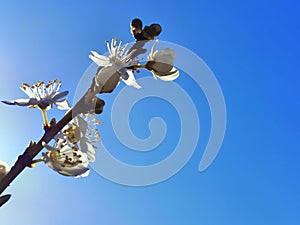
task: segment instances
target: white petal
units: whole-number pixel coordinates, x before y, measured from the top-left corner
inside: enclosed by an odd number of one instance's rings
[[[134,75],[132,71],[128,70],[126,71],[129,76],[127,80],[123,79],[122,79],[126,85],[136,87],[134,88],[140,89],[141,87],[136,81]]]
[[[81,177],[85,177],[89,175],[89,169],[85,167],[81,167],[77,166],[79,167],[75,167],[65,168],[61,169],[61,171],[56,171],[63,175],[67,176],[71,176],[77,178]]]
[[[51,97],[49,97],[45,98],[45,102],[47,100],[51,102],[52,103],[58,101],[68,95],[69,91],[65,91],[61,92],[54,92]]]
[[[60,168],[58,167],[52,162],[48,152],[46,153],[42,153],[42,159],[43,159],[45,164],[50,168],[55,171],[58,172],[60,171]]]
[[[74,177],[76,178],[87,177],[89,175],[90,171],[88,168],[86,171],[77,176]]]
[[[158,77],[160,79],[164,81],[172,81],[179,77],[179,72],[174,66],[170,72],[171,74],[172,72],[172,74],[164,76],[160,76],[156,75],[156,77]]]
[[[67,110],[71,109],[71,108],[66,98],[65,100],[58,102],[58,101],[54,103],[57,107],[59,110]]]
[[[32,99],[18,99],[10,101],[3,101],[1,102],[9,105],[27,106],[36,105],[38,104],[38,103],[37,99],[36,99],[30,98]]]
[[[81,145],[81,150],[82,152],[87,154],[87,158],[90,162],[94,162],[96,158],[95,155],[95,149],[93,145],[88,142],[87,141],[87,140],[82,139],[81,141],[80,139]]]
[[[105,56],[101,55],[100,55],[96,52],[95,51],[91,51],[92,55],[89,55],[89,58],[99,66],[108,66],[112,65],[109,58]]]
[[[75,116],[77,117],[73,118],[75,124],[79,127],[80,131],[80,132],[85,134],[86,133],[88,129],[88,125],[87,121],[80,116]]]
[[[80,177],[84,177],[88,175],[89,174],[89,170],[87,167],[87,163],[79,164],[75,166],[69,167],[63,167],[59,164],[53,161],[49,155],[49,152],[45,153],[42,153],[42,156],[45,163],[48,167],[57,172],[63,175],[67,176],[71,176],[76,178]],[[62,149],[61,151],[63,151]]]
[[[96,51],[91,51],[92,55],[97,58],[104,61],[109,61],[109,58],[106,56],[98,54]]]

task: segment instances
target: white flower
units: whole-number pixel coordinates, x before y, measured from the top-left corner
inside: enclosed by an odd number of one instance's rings
[[[6,176],[9,171],[10,171],[11,167],[5,162],[0,160],[0,181],[2,180],[4,176]]]
[[[48,167],[61,174],[66,176],[81,177],[86,177],[89,173],[89,169],[87,168],[88,164],[88,160],[86,154],[82,153],[79,149],[73,147],[65,143],[63,139],[61,139],[55,144],[54,148],[44,143],[44,147],[48,149],[49,151],[45,153],[42,153],[42,158]]]
[[[156,42],[152,47],[149,55],[147,64],[145,66],[147,69],[151,71],[155,79],[158,77],[160,79],[166,81],[170,81],[174,80],[179,77],[179,71],[173,66],[175,58],[176,58],[176,54],[174,50],[170,48],[168,48],[161,50],[155,50],[156,44],[157,46],[158,41],[156,41]]]
[[[29,84],[23,83],[21,88],[20,86],[20,89],[30,98],[24,99],[19,99],[11,101],[1,101],[4,103],[10,105],[27,106],[31,108],[39,107],[42,110],[47,110],[51,108],[54,103],[57,107],[57,108],[62,110],[66,110],[70,109],[70,107],[66,99],[62,99],[68,94],[68,91],[58,92],[61,86],[61,81],[60,81],[56,79],[52,82],[49,81],[46,85],[44,82],[38,82],[35,84],[31,86]]]
[[[109,54],[109,56],[107,56],[101,55],[94,51],[91,51],[91,54],[89,56],[90,59],[95,62],[98,66],[103,67],[110,67],[114,69],[107,76],[115,74],[116,71],[122,79],[128,86],[132,86],[136,88],[141,88],[139,84],[136,81],[133,73],[131,69],[128,69],[130,66],[139,64],[137,63],[139,62],[132,57],[135,52],[136,51],[130,51],[127,49],[128,43],[124,45],[122,45],[122,41],[120,41],[118,45],[117,43],[117,39],[113,38],[110,44],[107,40],[107,47]],[[96,82],[98,81],[96,80],[102,80],[101,77],[95,78]]]
[[[100,141],[100,136],[98,131],[99,130],[95,127],[100,124],[100,121],[95,117],[89,114],[85,114],[85,115],[76,116],[72,121],[63,128],[62,133],[58,134],[56,138],[61,139],[65,139],[71,144],[78,146],[78,147],[83,153],[87,154],[88,159],[91,163],[95,161],[95,149],[97,149],[98,148],[94,145]]]
[[[55,138],[54,146],[50,146],[44,143],[44,147],[49,151],[44,153],[42,158],[46,165],[55,171],[61,174],[66,176],[81,177],[87,176],[89,173],[88,164],[95,161],[95,149],[98,149],[94,144],[100,141],[100,137],[97,128],[95,128],[96,124],[100,123],[97,119],[88,114],[75,117],[72,121],[63,128],[62,132],[58,134]]]

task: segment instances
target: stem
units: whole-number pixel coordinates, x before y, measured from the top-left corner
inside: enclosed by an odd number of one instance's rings
[[[128,67],[126,68],[129,69],[134,69],[132,70],[139,68],[146,68],[146,64],[142,65],[136,65]]]
[[[36,155],[44,148],[42,143],[44,142],[47,143],[51,141],[59,131],[61,131],[65,125],[66,125],[76,116],[81,113],[87,112],[91,107],[91,103],[87,102],[86,99],[87,95],[90,99],[91,94],[90,89],[77,103],[57,124],[49,129],[41,138],[36,144],[31,145],[25,149],[24,154],[20,155],[14,165],[6,176],[1,180],[0,185],[0,196],[3,192],[22,171],[29,165],[30,165]],[[96,95],[93,93],[94,97]]]
[[[88,112],[92,109],[93,103],[93,99],[96,95],[92,83],[92,86],[76,104],[56,125],[49,127],[48,124],[46,113],[46,110],[42,110],[44,121],[44,125],[50,128],[44,134],[40,140],[35,144],[33,144],[26,148],[23,154],[19,156],[16,162],[9,172],[0,182],[0,196],[4,191],[15,178],[29,165],[30,165],[34,158],[44,147],[43,143],[45,142],[47,144],[50,140],[54,138],[57,133],[62,130],[64,126],[68,124],[73,118],[79,114]],[[132,59],[136,57],[141,54],[145,53],[143,47],[148,41],[139,41],[134,44],[129,51],[135,51],[135,53],[131,55]],[[96,108],[94,108],[94,112],[98,114],[102,113],[104,102],[98,99],[99,100],[98,109],[96,101]],[[6,195],[1,197],[0,198],[0,203],[4,204],[8,200],[10,196]],[[145,68],[145,65],[139,65],[138,68]]]
[[[49,127],[47,116],[46,109],[41,109],[42,114],[43,118],[44,124],[45,127]]]
[[[142,65],[137,65],[134,67],[139,68],[146,68],[146,64]]]
[[[31,164],[32,163],[36,163],[45,161],[42,159],[35,159],[37,160],[32,160]]]

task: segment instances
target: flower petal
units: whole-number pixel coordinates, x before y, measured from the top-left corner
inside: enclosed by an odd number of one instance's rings
[[[112,65],[109,58],[106,56],[101,55],[94,51],[91,51],[92,55],[90,53],[89,58],[99,66],[103,67],[107,66],[111,66]]]
[[[82,139],[81,141],[80,139],[80,144],[81,148],[80,148],[82,152],[87,154],[87,157],[90,162],[94,162],[96,160],[95,153],[96,153],[95,151],[95,147],[86,140],[86,141]]]
[[[30,86],[29,88],[26,83],[26,85],[23,84],[23,86],[19,88],[30,98],[36,98],[36,97],[33,92]]]
[[[67,167],[68,166],[63,167],[59,164],[53,161],[50,156],[50,152],[46,152],[48,153],[42,153],[42,156],[45,163],[48,167],[62,175],[67,176],[71,176],[76,178],[80,177],[84,177],[88,175],[89,174],[89,170],[87,167],[87,163],[81,164],[79,164],[75,166]],[[46,144],[44,147],[49,148]],[[51,150],[53,151],[57,150],[56,148],[55,150]]]
[[[126,73],[126,74],[128,78],[126,79],[122,79],[126,85],[135,87],[135,88],[139,89],[142,87],[136,82],[133,72],[130,70],[120,70],[121,73]]]
[[[18,99],[10,101],[2,101],[2,103],[10,105],[26,106],[37,105],[38,103],[39,102],[35,99],[31,98],[32,99]]]
[[[103,67],[99,70],[98,71],[94,79],[93,85],[93,89],[98,93],[110,93],[116,88],[119,83],[120,79],[120,75],[116,69],[116,68],[112,66],[107,66],[109,67]]]
[[[153,72],[154,75],[160,79],[164,81],[172,81],[179,77],[179,72],[174,66],[171,71],[170,70],[169,74],[165,75],[158,75]]]
[[[71,109],[71,108],[67,100],[68,99],[65,99],[61,101],[57,101],[53,104],[55,104],[59,110],[67,110]]]
[[[68,95],[69,91],[64,91],[60,93],[58,92],[54,93],[56,94],[51,98],[51,103],[53,103],[57,101],[62,98],[63,98]]]
[[[71,176],[77,178],[81,177],[85,177],[89,175],[89,168],[83,167],[72,167],[68,168],[64,168],[64,170],[58,171],[57,172],[63,175],[67,176]]]

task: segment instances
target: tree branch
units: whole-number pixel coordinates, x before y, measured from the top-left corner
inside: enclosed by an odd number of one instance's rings
[[[47,143],[51,141],[63,128],[66,125],[76,116],[81,113],[90,112],[94,105],[93,99],[95,99],[95,93],[92,93],[90,88],[86,93],[70,111],[55,125],[48,130],[37,143],[31,144],[27,147],[22,155],[20,155],[14,165],[6,176],[1,180],[0,185],[0,194],[2,194],[5,190],[20,173],[29,165],[30,165],[35,156],[40,153],[40,151],[44,148],[42,143],[44,142]],[[2,203],[2,206],[10,198],[6,198],[3,195],[0,199],[5,198],[6,201]],[[0,206],[1,207],[1,203]]]

